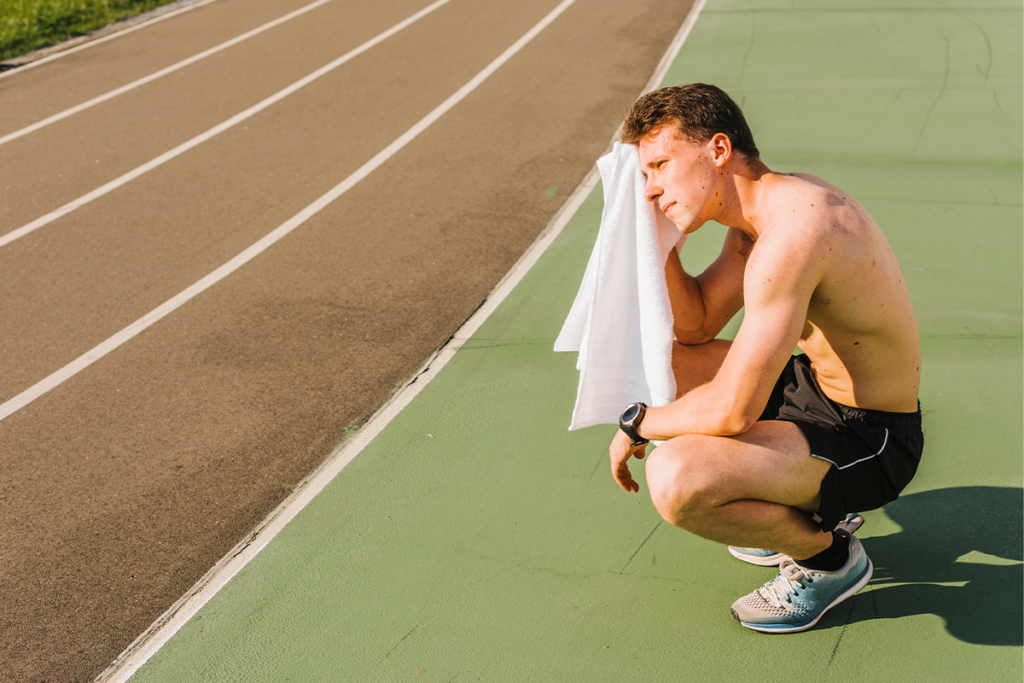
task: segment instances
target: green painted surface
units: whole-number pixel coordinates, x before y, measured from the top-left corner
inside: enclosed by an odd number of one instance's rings
[[[836,3],[710,1],[666,82],[714,81],[743,102],[765,159],[775,169],[815,172],[850,192],[874,214],[899,256],[918,311],[924,347],[922,390],[927,446],[920,472],[900,501],[868,514],[861,537],[877,568],[870,586],[801,635],[771,637],[741,629],[727,616],[730,603],[772,576],[772,571],[735,562],[721,547],[662,524],[647,497],[622,493],[611,480],[605,452],[613,427],[566,432],[577,381],[574,356],[550,351],[577,288],[600,220],[600,194],[593,194],[552,247],[467,346],[399,417],[134,677],[138,681],[824,681],[1019,681],[1022,677],[1022,310],[1022,11],[1018,2],[959,3],[953,10],[931,2]],[[684,249],[684,263],[695,271],[714,258],[722,232],[709,224]]]

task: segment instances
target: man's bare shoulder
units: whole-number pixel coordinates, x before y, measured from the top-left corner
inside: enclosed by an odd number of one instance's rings
[[[846,192],[816,176],[808,174],[793,173],[789,174],[773,174],[764,181],[762,217],[768,228],[781,222],[802,224],[809,227],[813,226],[826,231],[831,228],[849,228],[848,223],[858,224],[870,218],[857,201]]]
[[[756,212],[750,219],[760,232],[747,264],[746,289],[747,297],[768,286],[775,294],[792,298],[794,305],[806,305],[813,295],[823,295],[819,287],[826,272],[832,275],[843,274],[841,278],[850,277],[863,261],[870,261],[884,239],[869,215],[849,194],[813,175],[773,173],[763,179]]]
[[[834,207],[838,205],[834,189],[813,176],[799,176],[791,174],[773,174],[763,180],[756,214],[747,218],[758,228],[757,251],[760,260],[772,255],[772,260],[787,254],[795,257],[802,253],[816,250],[820,244],[837,225]]]
[[[827,256],[831,247],[833,255],[840,248],[845,251],[847,240],[861,241],[867,236],[878,232],[878,227],[860,204],[847,193],[816,176],[808,174],[773,174],[764,181],[762,195],[759,199],[759,214],[755,217],[761,229],[758,243],[772,244],[795,257],[806,252],[815,252],[821,257]]]

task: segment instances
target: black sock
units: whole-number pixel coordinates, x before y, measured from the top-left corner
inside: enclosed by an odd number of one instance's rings
[[[797,565],[809,569],[824,571],[837,571],[845,565],[849,557],[849,549],[847,541],[835,531],[832,531],[832,542],[830,547],[810,558],[803,560],[796,560]]]

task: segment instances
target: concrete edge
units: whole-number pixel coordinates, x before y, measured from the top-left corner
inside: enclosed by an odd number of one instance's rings
[[[455,355],[512,291],[546,251],[599,182],[600,174],[595,165],[524,254],[451,338],[361,427],[342,444],[251,532],[216,564],[127,648],[95,679],[95,683],[125,683],[203,607],[212,597],[238,573],[293,519],[412,401]],[[653,73],[641,95],[657,88],[692,29],[707,0],[697,0]],[[183,0],[204,4],[215,0]],[[620,136],[618,128],[607,148]]]

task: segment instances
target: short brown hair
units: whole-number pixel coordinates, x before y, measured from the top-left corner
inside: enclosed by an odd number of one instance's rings
[[[635,102],[625,120],[621,141],[630,144],[638,144],[640,140],[665,124],[674,124],[679,131],[693,142],[700,143],[706,142],[719,132],[729,136],[734,149],[753,159],[759,159],[760,155],[748,125],[739,106],[722,90],[716,86],[698,83],[684,86],[668,87],[648,93]]]

